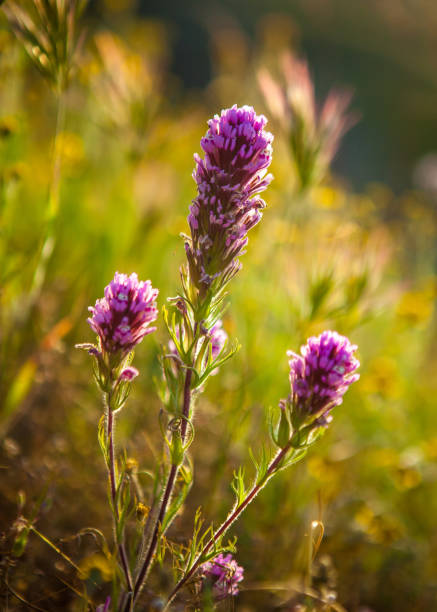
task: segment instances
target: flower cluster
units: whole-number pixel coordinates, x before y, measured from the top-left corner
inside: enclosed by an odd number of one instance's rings
[[[351,93],[347,91],[331,91],[319,113],[316,107],[314,89],[306,62],[295,58],[289,53],[285,53],[282,58],[282,68],[285,84],[278,84],[266,70],[261,70],[258,76],[260,86],[270,110],[288,136],[301,190],[318,183],[325,175],[330,163],[337,151],[341,138],[356,122],[356,115],[346,112],[351,99]]]
[[[209,129],[200,144],[205,154],[204,159],[195,156],[196,166],[193,176],[197,185],[198,193],[190,208],[188,220],[192,237],[188,237],[185,244],[191,282],[202,294],[213,284],[218,291],[237,273],[241,266],[237,258],[243,253],[248,241],[247,232],[259,222],[265,204],[258,194],[268,186],[272,177],[266,173],[272,157],[272,135],[264,130],[267,121],[264,116],[257,116],[253,108],[248,106],[239,107],[235,105],[208,121]]]
[[[292,357],[289,362],[290,370],[291,393],[290,400],[293,411],[299,420],[305,419],[309,417],[316,419],[320,425],[327,425],[332,419],[330,412],[332,408],[342,403],[343,396],[350,385],[358,379],[359,375],[354,373],[359,366],[359,362],[354,356],[357,346],[351,344],[348,339],[334,331],[326,331],[317,337],[309,338],[306,345],[301,348],[301,356],[288,351],[288,355]]]
[[[156,320],[158,313],[156,302],[158,290],[153,288],[150,281],[138,281],[137,273],[133,273],[129,276],[116,272],[113,280],[105,289],[105,297],[96,301],[95,307],[89,307],[92,316],[87,320],[92,329],[99,335],[102,350],[109,354],[115,354],[121,352],[122,356],[128,353],[148,334],[156,330],[156,327],[149,327],[150,323]]]
[[[236,596],[239,592],[238,584],[243,580],[244,569],[233,559],[231,554],[224,555],[220,554],[213,559],[203,564],[200,569],[202,576],[212,584],[212,592],[215,599],[220,600],[228,596]]]

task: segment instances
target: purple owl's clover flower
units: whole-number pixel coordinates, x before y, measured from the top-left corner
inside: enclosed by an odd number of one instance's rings
[[[239,107],[235,105],[208,121],[209,129],[200,144],[205,154],[203,159],[195,155],[196,166],[193,175],[199,193],[193,201],[188,218],[191,235],[185,243],[191,282],[202,295],[212,286],[217,292],[237,273],[241,266],[237,258],[244,253],[248,241],[247,232],[260,221],[265,203],[258,194],[264,190],[272,180],[272,176],[266,174],[272,158],[272,135],[264,130],[267,120],[263,115],[257,116],[253,108],[248,106]]]
[[[129,276],[116,272],[114,278],[104,291],[105,297],[96,301],[95,307],[88,307],[92,315],[87,321],[92,329],[99,337],[103,352],[112,355],[118,354],[124,357],[148,334],[156,330],[156,327],[149,327],[150,323],[156,320],[158,313],[156,302],[158,290],[153,288],[150,281],[138,281],[137,273],[133,273]]]
[[[218,320],[213,327],[209,330],[208,334],[210,338],[211,343],[211,347],[212,359],[216,359],[221,353],[228,338],[226,331],[222,327],[222,321]]]
[[[213,559],[205,563],[200,567],[200,571],[203,577],[212,583],[212,592],[215,599],[220,600],[230,596],[236,596],[239,592],[238,584],[244,579],[244,569],[233,559],[231,554],[224,555],[220,554]]]
[[[289,350],[288,355],[292,357],[289,362],[291,391],[289,401],[292,407],[293,420],[299,423],[312,419],[319,425],[326,426],[332,419],[330,412],[332,408],[342,403],[344,395],[350,385],[359,379],[359,374],[355,373],[360,364],[354,356],[357,346],[350,343],[348,339],[334,331],[326,331],[317,337],[309,338],[306,345],[301,348],[301,355],[297,355]]]
[[[130,366],[128,366],[121,371],[119,378],[120,381],[130,382],[139,375],[139,371],[134,367]]]

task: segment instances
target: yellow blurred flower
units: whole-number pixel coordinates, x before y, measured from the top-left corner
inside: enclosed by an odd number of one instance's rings
[[[422,447],[424,454],[425,458],[432,461],[437,461],[437,436],[435,436],[423,442]]]
[[[417,325],[427,322],[433,312],[434,302],[436,295],[436,279],[429,280],[423,289],[409,291],[404,293],[397,307],[397,316],[410,325]]]
[[[143,522],[146,520],[150,511],[150,508],[144,504],[140,502],[137,504],[136,511],[136,516],[138,521]]]
[[[12,135],[13,135],[19,131],[19,121],[17,117],[13,116],[5,116],[0,119],[0,138],[2,139],[7,138]]]
[[[74,133],[64,131],[59,134],[56,140],[56,154],[60,154],[64,168],[64,170],[70,170],[74,169],[84,160],[84,149],[83,142],[80,136]]]
[[[410,489],[419,485],[422,480],[422,477],[420,473],[417,469],[408,467],[400,467],[392,473],[395,481],[397,488],[401,490]]]
[[[337,209],[341,208],[344,204],[346,199],[344,192],[338,189],[328,186],[317,186],[312,192],[314,202],[317,206],[321,208],[332,209]]]
[[[366,503],[355,513],[355,520],[367,535],[374,541],[381,544],[389,544],[399,539],[403,535],[404,529],[396,517],[388,514],[376,514]]]
[[[115,569],[113,561],[100,553],[96,553],[92,555],[83,559],[79,566],[85,578],[89,578],[91,573],[95,568],[99,571],[102,577],[103,581],[108,582],[112,580]]]
[[[323,495],[325,499],[335,498],[341,488],[343,477],[341,467],[338,463],[334,463],[314,454],[307,460],[307,467],[309,474],[319,481],[323,487]]]
[[[127,458],[126,463],[126,470],[128,473],[132,473],[137,471],[138,465],[138,461],[134,458]]]
[[[386,468],[389,467],[398,466],[399,462],[399,454],[394,449],[390,448],[379,448],[372,451],[368,461],[377,466]]]
[[[401,390],[401,380],[399,376],[397,364],[395,360],[386,356],[379,356],[373,360],[370,364],[368,372],[362,376],[361,385],[361,389],[367,393],[377,393],[381,395],[385,398],[395,398],[400,396]]]

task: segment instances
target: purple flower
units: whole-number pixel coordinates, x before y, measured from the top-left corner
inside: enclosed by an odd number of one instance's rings
[[[120,374],[119,378],[121,381],[130,382],[139,375],[139,371],[134,367],[130,366],[124,368]]]
[[[103,604],[98,605],[96,609],[96,612],[108,612],[110,607],[111,602],[111,598],[109,595],[106,599],[105,603]]]
[[[128,353],[142,340],[144,336],[156,330],[156,327],[149,327],[150,323],[156,320],[158,313],[156,302],[158,290],[152,288],[150,281],[139,281],[136,272],[129,276],[116,272],[113,280],[105,289],[105,297],[97,301],[94,307],[88,307],[93,316],[87,320],[92,329],[97,333],[100,339],[102,348],[107,353],[114,354],[120,351],[124,354]]]
[[[212,358],[215,359],[219,356],[228,338],[227,334],[222,327],[222,321],[218,319],[214,326],[210,329],[209,334],[211,341],[211,346]]]
[[[301,356],[297,355],[290,351],[287,354],[293,358],[289,361],[291,390],[290,400],[293,408],[299,419],[315,416],[320,425],[327,425],[332,419],[329,413],[333,407],[341,404],[343,397],[349,386],[359,378],[358,374],[354,373],[359,366],[359,362],[354,356],[357,346],[351,344],[348,339],[334,331],[325,331],[320,336],[309,338],[306,345],[301,348]]]
[[[239,592],[238,584],[243,580],[244,569],[233,559],[231,554],[224,555],[220,554],[213,559],[203,564],[200,569],[204,578],[208,580],[212,583],[212,590],[214,598],[218,600],[223,599],[229,595],[236,596]]]
[[[265,175],[271,162],[273,136],[264,130],[267,121],[264,116],[257,116],[253,108],[248,106],[239,107],[235,105],[208,121],[209,129],[200,144],[205,154],[203,159],[195,155],[196,167],[193,174],[198,190],[198,195],[193,201],[188,218],[191,234],[185,245],[191,281],[199,291],[205,291],[214,283],[217,291],[224,286],[242,267],[237,258],[243,253],[248,241],[247,232],[258,223],[262,215],[260,211],[266,205],[258,194],[266,188],[272,179],[272,175]]]

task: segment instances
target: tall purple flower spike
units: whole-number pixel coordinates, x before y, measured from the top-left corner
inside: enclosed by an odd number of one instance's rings
[[[197,183],[198,193],[191,206],[188,218],[191,234],[185,245],[188,260],[191,282],[201,291],[205,291],[218,279],[216,289],[222,288],[242,267],[237,258],[243,253],[248,241],[247,232],[260,221],[265,203],[258,194],[264,190],[272,180],[272,176],[266,174],[272,158],[272,135],[264,130],[267,120],[263,115],[257,116],[253,108],[249,106],[239,107],[235,105],[208,121],[209,129],[200,144],[205,154],[204,159],[195,154],[196,167],[192,176]]]
[[[309,338],[306,345],[301,348],[301,356],[289,351],[288,355],[292,357],[289,362],[290,370],[291,395],[290,397],[293,407],[299,418],[316,417],[320,425],[327,425],[332,419],[330,412],[332,408],[342,403],[344,395],[350,385],[359,379],[359,375],[354,373],[359,366],[359,362],[354,356],[357,346],[350,343],[348,339],[334,331],[326,331],[317,337]]]
[[[114,354],[120,351],[125,355],[129,352],[148,334],[156,330],[156,327],[149,327],[150,323],[156,320],[158,313],[156,302],[158,290],[153,288],[150,281],[138,281],[137,273],[133,273],[129,276],[116,272],[114,278],[104,291],[105,297],[96,301],[95,307],[88,307],[92,315],[87,321],[94,332],[98,334],[102,348],[105,352]]]
[[[213,559],[203,564],[200,569],[204,577],[208,580],[212,582],[212,591],[215,599],[220,600],[228,596],[236,596],[239,592],[238,584],[244,579],[244,569],[233,559],[231,554],[224,555],[220,554]]]

